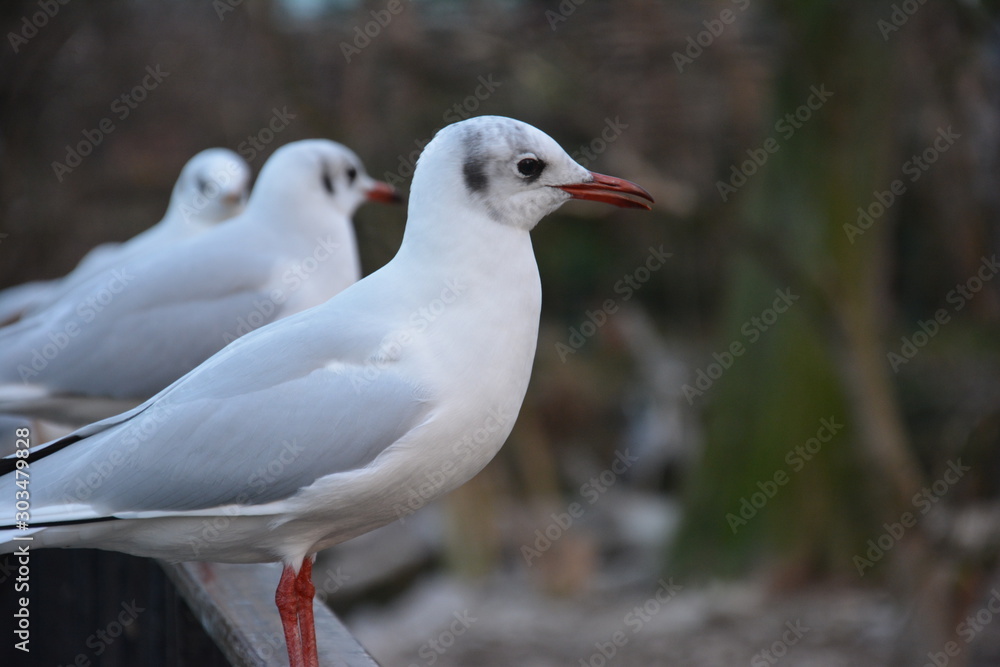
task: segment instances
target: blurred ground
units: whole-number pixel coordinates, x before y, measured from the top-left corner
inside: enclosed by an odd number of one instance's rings
[[[686,585],[680,577],[660,575],[656,549],[641,539],[657,533],[648,526],[631,537],[620,530],[620,524],[647,510],[650,500],[625,492],[608,498],[599,513],[555,544],[560,552],[544,556],[559,559],[555,581],[551,567],[544,574],[513,557],[486,577],[472,578],[437,572],[432,563],[441,556],[435,537],[442,527],[441,505],[431,506],[407,524],[394,524],[321,555],[315,569],[316,586],[366,648],[385,667],[421,665],[546,666],[578,665],[675,666],[793,664],[823,666],[879,666],[893,664],[895,639],[905,623],[906,613],[884,589],[856,586],[849,579],[785,591],[768,578],[738,583],[713,582]],[[594,543],[609,552],[591,576],[567,587],[567,572],[576,569]],[[395,587],[405,584],[405,594],[385,597],[386,581]],[[544,586],[546,581],[563,587],[561,592]]]
[[[410,665],[559,667],[566,665],[620,665],[624,667],[789,664],[813,667],[880,667],[890,663],[892,638],[901,621],[900,612],[885,593],[840,587],[808,589],[786,596],[767,595],[755,584],[726,584],[683,591],[660,607],[654,590],[636,586],[612,586],[585,596],[562,599],[541,595],[530,583],[501,576],[471,585],[447,579],[432,579],[384,612],[357,613],[348,618],[349,627],[380,663],[388,667]]]

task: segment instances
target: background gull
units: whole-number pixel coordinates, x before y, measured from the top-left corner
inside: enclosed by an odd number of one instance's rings
[[[91,278],[105,271],[122,266],[129,261],[199,234],[217,224],[241,213],[245,205],[250,185],[250,169],[244,159],[229,149],[211,148],[200,152],[190,159],[183,168],[173,189],[167,209],[162,220],[124,243],[104,243],[90,250],[72,271],[62,278],[30,282],[8,288],[0,292],[0,324],[9,324],[54,302]]]
[[[323,302],[361,277],[351,215],[364,200],[398,201],[394,189],[367,176],[358,157],[346,147],[328,140],[306,140],[286,145],[275,152],[262,169],[244,213],[235,220],[92,277],[45,309],[0,331],[0,412],[24,414],[66,422],[101,418],[119,412],[123,401],[132,405],[155,394],[233,340],[260,326]]]

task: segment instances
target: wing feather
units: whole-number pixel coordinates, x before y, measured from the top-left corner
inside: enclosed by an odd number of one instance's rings
[[[416,386],[388,360],[373,356],[381,337],[356,320],[350,328],[322,322],[314,308],[242,337],[146,403],[127,413],[80,429],[66,438],[74,439],[61,449],[58,441],[42,446],[31,473],[47,480],[32,496],[40,508],[63,504],[66,513],[46,511],[46,519],[63,521],[133,512],[184,512],[236,505],[252,506],[290,497],[322,477],[361,468],[426,419],[434,404],[427,387]],[[45,449],[54,447],[52,455],[44,456]]]

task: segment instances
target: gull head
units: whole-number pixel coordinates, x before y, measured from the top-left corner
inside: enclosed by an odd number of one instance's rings
[[[251,176],[249,167],[243,158],[231,150],[220,148],[212,148],[196,154],[183,168],[173,191],[172,199],[179,207],[186,222],[203,223],[218,223],[242,213],[247,200]]]
[[[294,206],[312,206],[321,210],[331,209],[349,219],[359,206],[366,201],[393,203],[403,201],[392,186],[370,177],[356,154],[344,145],[326,139],[312,139],[289,143],[276,150],[263,166],[250,199],[250,207],[260,200],[288,211]]]
[[[432,205],[427,199],[442,201],[453,208],[464,207],[480,210],[495,222],[527,230],[532,229],[541,219],[571,198],[593,200],[624,207],[649,209],[653,199],[644,189],[630,182],[589,171],[575,161],[550,136],[530,125],[507,117],[483,116],[458,122],[439,131],[420,157],[414,175],[412,192],[424,198],[423,205]]]

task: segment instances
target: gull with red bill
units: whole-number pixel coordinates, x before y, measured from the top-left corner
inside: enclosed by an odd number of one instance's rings
[[[290,143],[278,149],[264,165],[242,214],[196,236],[104,268],[37,313],[0,330],[0,413],[19,414],[78,425],[117,414],[156,394],[241,335],[266,324],[322,303],[361,278],[360,263],[351,216],[364,201],[401,202],[393,187],[368,177],[357,155],[343,145],[318,138]]]
[[[75,287],[103,270],[120,266],[127,261],[199,234],[242,212],[248,195],[251,177],[250,168],[242,157],[228,149],[214,148],[199,152],[184,166],[173,189],[167,209],[162,220],[124,243],[104,243],[90,250],[70,273],[59,279],[29,282],[0,291],[0,324],[8,324],[44,307]]]
[[[316,552],[397,519],[418,487],[424,500],[452,491],[480,471],[495,455],[510,432],[527,390],[538,336],[541,287],[529,233],[541,219],[572,197],[647,209],[653,198],[638,185],[584,170],[547,134],[510,118],[487,116],[459,122],[440,130],[416,163],[404,239],[396,256],[382,268],[321,305],[245,335],[141,406],[36,448],[31,455],[32,484],[31,527],[17,529],[12,505],[0,517],[0,551],[14,550],[16,537],[32,539],[32,547],[97,547],[174,561],[283,562],[276,598],[292,667],[316,667],[319,663],[313,626],[311,568]],[[297,454],[263,485],[252,484],[254,470],[284,454],[284,443],[295,442]],[[73,496],[80,478],[105,461],[119,461],[86,499]],[[13,493],[16,458],[6,458],[0,493]],[[226,527],[207,540],[202,526],[224,516]],[[458,447],[476,432],[475,447]]]

